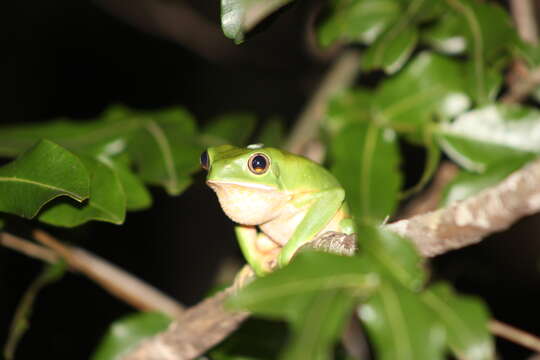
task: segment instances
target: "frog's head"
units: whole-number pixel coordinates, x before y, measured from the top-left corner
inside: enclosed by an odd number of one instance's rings
[[[208,171],[207,184],[216,192],[223,210],[233,221],[245,225],[259,225],[275,218],[286,203],[290,199],[290,195],[282,188],[279,171],[279,164],[284,155],[280,150],[273,148],[265,148],[260,145],[251,145],[246,148],[240,148],[229,145],[224,145],[210,148],[201,154],[201,166]]]

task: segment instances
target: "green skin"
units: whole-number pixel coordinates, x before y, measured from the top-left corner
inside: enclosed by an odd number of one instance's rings
[[[240,148],[229,145],[207,148],[208,166],[207,184],[217,193],[222,208],[231,219],[239,224],[236,228],[236,234],[243,253],[247,261],[258,276],[266,274],[276,267],[283,267],[289,262],[299,248],[319,235],[328,231],[335,231],[347,234],[355,233],[354,225],[345,201],[345,192],[335,177],[323,167],[309,159],[274,148],[267,147],[253,148]],[[267,162],[264,172],[256,173],[249,165],[260,154],[266,156]]]

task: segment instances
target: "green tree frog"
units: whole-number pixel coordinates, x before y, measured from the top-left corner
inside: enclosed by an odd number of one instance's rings
[[[345,192],[335,177],[322,166],[306,158],[277,149],[256,144],[243,148],[227,145],[209,148],[201,154],[201,166],[208,171],[207,183],[217,194],[220,204],[226,215],[239,225],[235,228],[240,247],[247,261],[257,275],[262,276],[277,267],[284,267],[302,245],[329,231],[351,234],[355,232],[354,225],[345,198]]]

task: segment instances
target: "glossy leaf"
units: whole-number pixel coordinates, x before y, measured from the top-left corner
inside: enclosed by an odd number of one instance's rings
[[[141,341],[166,329],[172,320],[161,313],[149,312],[142,312],[129,315],[117,320],[111,324],[107,332],[90,360],[120,360],[123,355],[127,353]]]
[[[210,146],[214,146],[226,144],[230,144],[238,146],[245,146],[255,127],[256,120],[254,115],[243,113],[221,115],[216,118],[207,126],[203,130],[203,139],[206,145]]]
[[[453,122],[443,124],[440,129],[440,141],[443,149],[450,158],[468,170],[482,172],[488,167],[504,159],[519,159],[525,157],[529,157],[531,153],[540,153],[540,112],[534,109],[519,106],[491,105],[461,115]]]
[[[365,259],[358,257],[346,257],[322,252],[306,251],[296,255],[291,263],[284,268],[276,271],[251,283],[228,301],[229,306],[235,309],[245,309],[267,317],[295,319],[302,316],[301,312],[312,297],[317,295],[324,291],[331,291],[343,289],[359,296],[367,296],[378,286],[378,277],[368,268]]]
[[[179,109],[172,109],[168,111],[158,111],[139,115],[144,121],[144,126],[135,133],[129,143],[128,150],[136,166],[138,176],[147,183],[164,186],[168,193],[172,195],[178,195],[191,183],[190,174],[199,169],[199,156],[204,147],[196,143],[196,131],[193,118],[186,112]]]
[[[150,193],[139,178],[129,169],[129,167],[119,161],[109,160],[106,162],[111,166],[122,186],[122,188],[126,198],[126,209],[130,211],[148,209],[152,204],[152,199]]]
[[[387,281],[380,286],[376,294],[359,307],[359,316],[365,325],[369,336],[374,347],[377,359],[384,360],[428,360],[445,359],[445,329],[434,317],[433,311],[421,301],[418,295],[403,287],[398,284]]]
[[[465,199],[480,192],[486,188],[497,184],[513,172],[517,170],[529,161],[533,160],[536,156],[532,154],[530,156],[518,157],[509,161],[506,160],[493,165],[481,174],[464,171],[462,171],[445,187],[441,202],[441,207],[447,206],[453,202]]]
[[[458,62],[439,55],[428,52],[423,52],[417,56],[404,70],[392,78],[386,81],[377,90],[373,106],[376,118],[400,131],[411,133],[418,132],[421,125],[425,125],[436,115],[443,117],[448,116],[454,116],[466,110],[470,106],[470,101],[465,91],[465,83],[463,77],[463,68]]]
[[[320,26],[318,32],[319,42],[324,46],[330,46],[333,42],[341,40],[351,42],[359,41],[357,42],[371,43],[391,24],[398,18],[401,12],[401,7],[399,1],[391,0],[341,0],[333,2],[332,6],[331,13],[323,22]]]
[[[39,220],[50,224],[59,226],[72,227],[80,225],[92,220],[97,220],[120,224],[124,222],[126,209],[126,198],[122,184],[119,178],[111,164],[107,159],[98,160],[87,156],[80,157],[91,176],[90,191],[90,198],[86,203],[78,204],[68,201],[57,201],[42,211],[39,217]]]
[[[43,140],[27,151],[14,161],[0,168],[0,211],[14,214],[28,218],[34,217],[43,205],[55,198],[62,196],[67,196],[81,202],[89,196],[89,175],[83,164],[75,155],[63,148],[49,141]]]
[[[319,359],[327,359],[356,300],[360,297],[364,298],[374,291],[378,285],[378,277],[367,266],[365,259],[361,257],[346,257],[320,252],[306,251],[298,254],[288,266],[256,280],[229,300],[229,305],[236,309],[246,309],[262,316],[288,320],[292,331],[292,338],[280,359],[296,359],[300,358]]]
[[[318,360],[332,359],[334,344],[342,333],[345,324],[357,300],[351,294],[341,290],[328,290],[310,298],[303,311],[304,315],[297,318],[291,323],[292,331],[292,339],[279,359],[286,360],[309,359]]]
[[[225,35],[233,40],[237,43],[240,43],[244,40],[245,32],[250,30],[259,22],[278,9],[292,0],[221,0],[221,19],[222,29]]]
[[[399,24],[389,29],[385,34],[381,35],[375,43],[369,47],[364,54],[363,63],[363,67],[367,70],[382,69],[388,74],[393,74],[400,70],[407,61],[412,53],[418,41],[418,30],[413,26],[399,26]],[[417,2],[418,0],[412,0]]]
[[[466,49],[467,41],[463,32],[464,20],[454,12],[446,12],[439,20],[436,24],[422,33],[422,40],[431,46],[436,50],[443,53],[454,55],[463,53]]]
[[[431,308],[439,321],[444,325],[447,335],[449,345],[456,358],[463,359],[473,359],[484,360],[495,359],[494,340],[489,331],[487,325],[490,316],[486,306],[480,299],[456,294],[448,285],[440,283],[431,287],[422,293],[421,297],[425,304]]]
[[[357,221],[363,223],[379,223],[393,212],[397,204],[399,190],[401,183],[401,175],[398,170],[399,154],[396,136],[393,130],[380,128],[372,123],[353,123],[344,127],[332,141],[330,147],[332,162],[331,171],[335,174],[346,191],[347,200]]]
[[[46,265],[40,275],[33,281],[25,292],[15,312],[3,352],[4,357],[6,360],[10,360],[15,358],[16,347],[30,326],[30,318],[35,301],[39,293],[44,287],[57,281],[64,275],[66,268],[66,264],[62,261],[50,265]]]
[[[329,102],[326,115],[323,124],[324,128],[330,135],[332,137],[338,134],[344,126],[354,122],[366,122],[371,120],[371,109],[373,96],[372,91],[364,88],[354,88],[349,90],[338,93]]]
[[[468,77],[471,84],[471,93],[474,99],[480,104],[485,104],[489,99],[489,89],[492,82],[493,74],[489,74],[487,69],[489,65],[500,59],[500,56],[505,56],[505,50],[508,51],[511,43],[517,39],[517,35],[511,23],[509,15],[500,6],[490,3],[483,3],[472,0],[447,0],[450,8],[462,22],[462,26],[457,26],[454,28],[462,30],[459,34],[465,37],[467,52],[470,58],[470,63],[471,70]]]
[[[370,264],[368,267],[389,279],[397,282],[408,289],[416,291],[422,288],[427,280],[428,275],[425,266],[425,259],[420,256],[415,246],[409,239],[403,238],[378,226],[360,226],[358,229],[358,235],[360,251],[364,251],[369,257]]]

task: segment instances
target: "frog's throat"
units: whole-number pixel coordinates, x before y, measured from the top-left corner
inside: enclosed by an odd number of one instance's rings
[[[208,180],[207,183],[217,194],[220,204],[227,216],[237,223],[245,225],[259,225],[267,222],[275,218],[280,212],[290,198],[288,194],[274,187],[260,184],[223,181]]]

